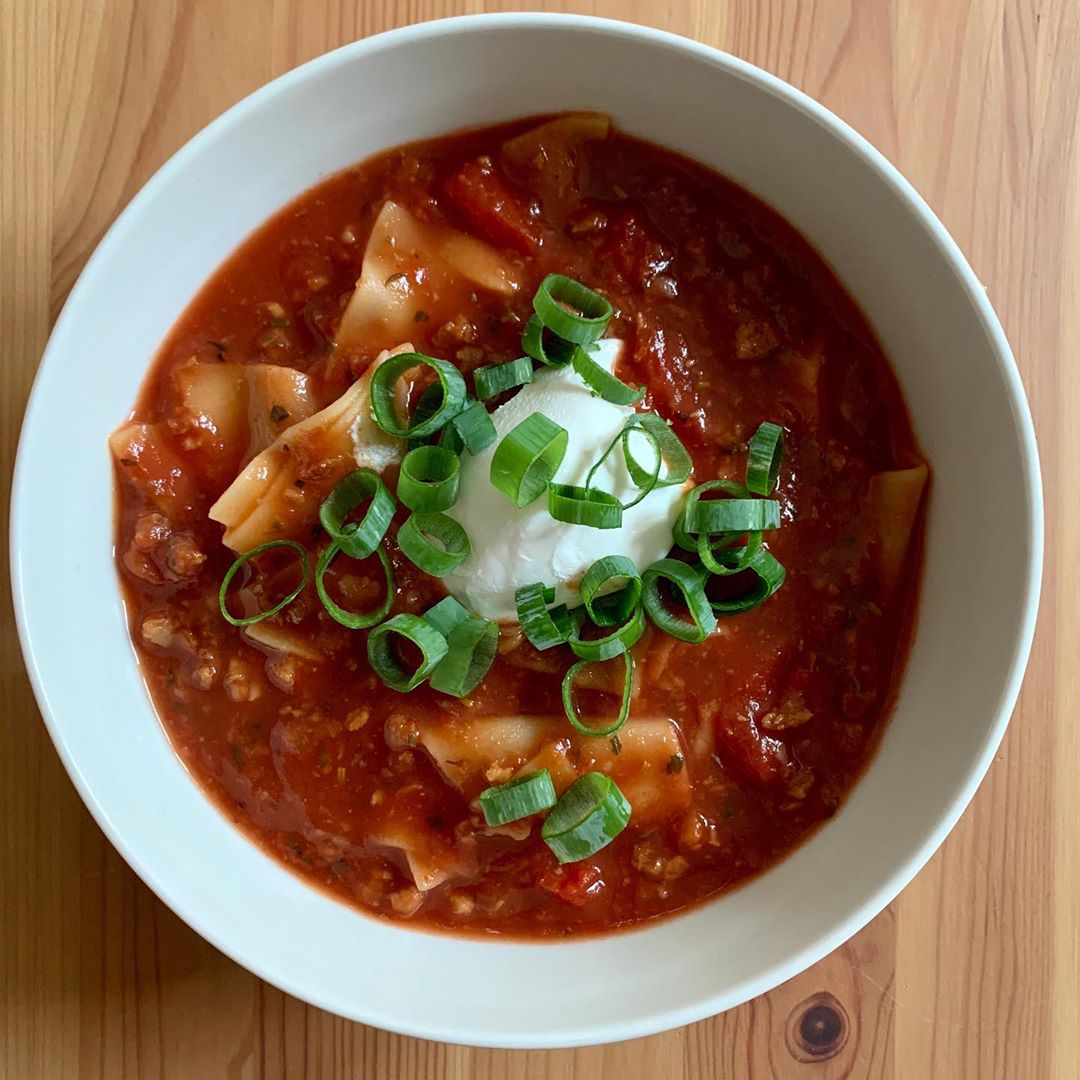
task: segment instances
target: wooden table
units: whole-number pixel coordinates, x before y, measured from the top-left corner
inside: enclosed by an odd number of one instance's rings
[[[7,602],[0,635],[0,1079],[68,1077],[361,1077],[385,1080],[609,1078],[1015,1080],[1080,1077],[1080,718],[1080,564],[1080,502],[1064,488],[1080,476],[1080,426],[1065,422],[1080,409],[1080,65],[1080,4],[1072,0],[599,0],[576,9],[653,24],[716,44],[793,82],[849,120],[899,166],[942,217],[988,287],[1018,356],[1038,426],[1047,491],[1049,549],[1040,626],[1022,699],[997,761],[959,827],[903,896],[857,937],[809,971],[771,993],[711,1021],[638,1042],[580,1051],[521,1053],[477,1051],[388,1035],[312,1009],[260,982],[206,944],[158,902],[111,849],[80,803],[44,733],[25,678]],[[0,0],[0,492],[6,495],[25,398],[52,321],[88,255],[120,209],[169,155],[219,112],[269,79],[331,47],[406,21],[504,6],[479,0],[229,0]],[[796,1034],[808,1006],[817,1003],[843,1026],[833,1054],[809,1064]]]

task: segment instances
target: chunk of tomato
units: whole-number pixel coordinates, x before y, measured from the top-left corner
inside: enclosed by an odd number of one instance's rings
[[[523,254],[532,254],[539,248],[541,241],[539,224],[530,217],[528,209],[512,191],[490,158],[485,156],[466,164],[448,180],[445,186],[446,195],[455,206],[485,238],[499,245],[509,247]]]
[[[598,898],[606,887],[600,867],[589,863],[575,863],[545,870],[537,880],[538,886],[562,901],[576,907],[581,907],[591,900]]]

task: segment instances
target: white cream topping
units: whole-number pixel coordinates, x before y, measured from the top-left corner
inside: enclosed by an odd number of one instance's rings
[[[568,431],[568,449],[555,478],[560,483],[584,485],[588,471],[622,429],[634,409],[612,404],[593,394],[573,369],[544,369],[515,395],[491,414],[499,437],[483,453],[462,456],[460,496],[448,513],[463,525],[471,540],[472,554],[456,571],[444,578],[444,584],[456,598],[479,616],[506,621],[516,620],[515,589],[535,581],[555,586],[557,603],[580,604],[578,588],[582,576],[598,558],[615,554],[628,556],[641,570],[667,553],[672,543],[671,531],[684,490],[681,486],[656,487],[640,503],[624,512],[621,528],[604,530],[556,521],[549,515],[546,494],[520,510],[490,480],[490,462],[500,440],[530,414],[541,412]],[[638,491],[627,471],[621,450],[615,449],[594,479],[594,485],[628,502]],[[614,369],[624,344],[611,338],[602,340],[591,358],[610,372]],[[642,442],[641,461],[649,462],[647,443]]]

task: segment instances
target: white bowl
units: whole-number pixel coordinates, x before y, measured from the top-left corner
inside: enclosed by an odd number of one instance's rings
[[[70,296],[45,353],[24,424],[12,508],[12,570],[17,613],[28,668],[52,738],[81,795],[112,842],[152,889],[198,932],[239,962],[284,990],[338,1014],[404,1033],[456,1042],[513,1047],[578,1045],[639,1036],[703,1018],[762,993],[815,962],[866,923],[896,895],[938,846],[972,796],[1002,736],[1021,681],[1036,614],[1042,552],[1041,488],[1032,422],[1008,344],[980,285],[955,244],[919,196],[880,154],[824,108],[774,77],[711,48],[642,27],[570,16],[494,15],[423,24],[364,40],[317,59],[251,95],[192,140],[143,189],[105,237]],[[875,326],[906,393],[918,435],[934,467],[921,615],[900,699],[875,760],[838,815],[786,861],[730,895],[658,924],[604,938],[532,945],[431,935],[363,917],[298,880],[232,828],[184,772],[153,713],[130,646],[112,556],[112,475],[105,437],[126,415],[158,346],[190,299],[228,253],[277,208],[329,173],[401,142],[532,113],[581,108],[605,110],[626,130],[689,154],[742,183],[796,224],[832,264]]]

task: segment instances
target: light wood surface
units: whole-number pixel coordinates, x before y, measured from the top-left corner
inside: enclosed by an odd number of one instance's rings
[[[647,1040],[579,1051],[516,1053],[470,1050],[397,1037],[335,1018],[263,984],[207,945],[156,900],[112,850],[84,810],[44,733],[22,669],[4,576],[0,633],[0,1079],[68,1077],[361,1077],[382,1080],[559,1080],[579,1077],[690,1080],[1035,1080],[1080,1077],[1080,568],[1080,469],[1080,169],[1078,135],[1080,3],[1062,0],[600,0],[572,9],[653,24],[720,46],[791,81],[849,120],[899,166],[939,213],[986,283],[1018,357],[1038,425],[1047,494],[1048,555],[1039,630],[1022,699],[998,758],[959,827],[900,899],[851,942],[787,985],[721,1017]],[[0,0],[0,494],[5,504],[24,402],[52,321],[87,257],[116,214],[168,155],[218,113],[268,79],[332,47],[398,24],[449,14],[530,6],[455,0]],[[808,1063],[791,1034],[813,1003],[840,1011],[843,1043],[832,1056]]]

